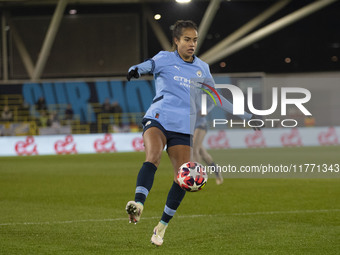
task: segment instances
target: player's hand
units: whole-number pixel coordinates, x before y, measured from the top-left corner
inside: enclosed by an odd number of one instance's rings
[[[254,115],[253,115],[251,119],[252,120],[251,122],[252,126],[253,126],[255,127],[251,127],[256,131],[260,131],[262,127],[263,129],[265,126],[262,121],[260,121],[258,117]]]
[[[129,82],[132,77],[137,79],[137,78],[141,77],[140,76],[138,72],[138,67],[136,67],[136,68],[129,71],[127,75],[127,79]]]

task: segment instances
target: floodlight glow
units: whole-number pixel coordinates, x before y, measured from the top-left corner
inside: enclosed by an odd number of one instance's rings
[[[156,20],[160,20],[161,19],[161,15],[160,14],[156,14],[155,16],[154,14],[154,19]]]
[[[70,11],[69,9],[69,14],[73,15],[77,14],[77,10],[75,9],[71,9]]]
[[[177,3],[187,3],[191,2],[191,0],[176,0]]]

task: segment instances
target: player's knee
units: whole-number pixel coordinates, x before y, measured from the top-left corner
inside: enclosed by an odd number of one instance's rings
[[[196,159],[200,157],[200,153],[199,150],[195,149],[193,151],[193,157]]]
[[[147,161],[153,164],[157,167],[159,166],[161,158],[161,154],[154,154],[149,156],[146,158],[146,162]]]
[[[199,152],[197,153],[203,157],[207,156],[207,154],[205,150],[201,148],[200,148]]]

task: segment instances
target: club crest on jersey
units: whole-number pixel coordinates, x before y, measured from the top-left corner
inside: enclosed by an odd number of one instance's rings
[[[196,73],[198,77],[202,77],[202,71],[200,70],[199,69]]]

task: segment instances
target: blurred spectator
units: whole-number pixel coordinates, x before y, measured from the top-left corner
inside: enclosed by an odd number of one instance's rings
[[[116,101],[114,102],[113,102],[110,111],[111,109],[111,113],[122,113],[122,109],[118,102]]]
[[[110,99],[108,98],[106,98],[104,103],[102,105],[102,113],[110,113],[111,111]]]
[[[107,133],[109,130],[109,124],[111,120],[109,119],[111,118],[109,114],[110,112],[111,114],[111,108],[110,99],[108,98],[107,97],[102,105],[102,113],[101,117],[102,125],[102,132]]]
[[[314,127],[315,125],[315,118],[312,116],[307,116],[304,120],[305,127]]]
[[[131,120],[130,125],[130,132],[139,132],[140,130],[140,126],[139,128],[138,124],[136,124],[135,120]]]
[[[36,109],[39,111],[47,110],[47,107],[46,102],[44,97],[40,97],[36,103]]]
[[[69,121],[73,120],[74,114],[74,110],[73,112],[72,105],[70,104],[68,104],[66,109],[65,110],[65,114],[64,112],[65,118],[65,120],[69,120]]]
[[[1,114],[1,120],[4,121],[12,121],[13,119],[13,114],[10,110],[8,106],[9,105],[5,105],[3,110]]]
[[[47,127],[49,123],[49,118],[47,112],[44,110],[42,110],[39,117],[39,126],[42,127]]]
[[[116,101],[112,103],[110,111],[112,112],[110,113],[113,113],[114,120],[114,124],[120,126],[121,126],[122,122],[121,119],[122,119],[121,117],[122,109],[118,102]]]
[[[30,105],[24,100],[23,99],[21,106],[20,107],[20,111],[27,111],[27,113],[30,109]]]
[[[56,111],[54,111],[50,113],[47,124],[49,126],[56,128],[60,127],[59,118],[59,117]]]

